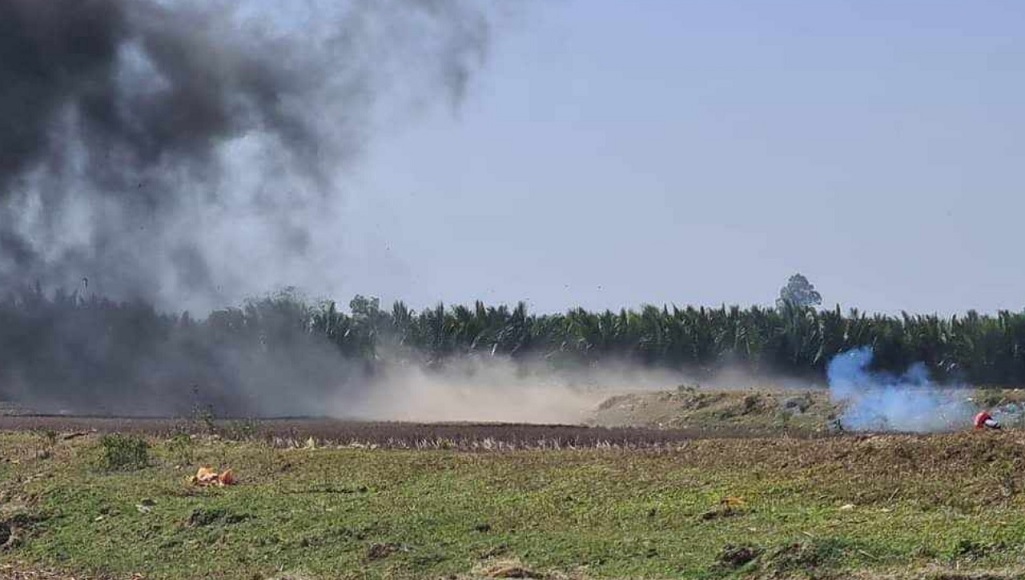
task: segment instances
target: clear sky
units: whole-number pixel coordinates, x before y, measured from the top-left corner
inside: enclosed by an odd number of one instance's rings
[[[660,304],[771,304],[789,274],[803,272],[823,294],[826,303],[877,311],[951,312],[1025,308],[1023,172],[1025,165],[1025,4],[1019,0],[780,0],[563,0],[531,3],[496,32],[492,54],[461,107],[435,109],[413,123],[396,123],[378,136],[351,182],[339,272],[347,291],[405,300],[416,307],[445,303],[526,301],[537,312]]]

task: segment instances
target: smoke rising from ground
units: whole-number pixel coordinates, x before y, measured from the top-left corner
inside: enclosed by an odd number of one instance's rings
[[[975,410],[963,389],[941,387],[931,382],[926,367],[921,363],[911,366],[902,376],[872,371],[873,350],[868,346],[837,355],[829,364],[827,374],[832,398],[845,406],[840,421],[845,429],[855,430],[931,432],[961,429],[970,424]]]
[[[308,414],[328,397],[354,391],[365,373],[358,356],[342,356],[330,342],[303,332],[303,314],[284,302],[254,301],[248,318],[238,308],[215,312],[210,320],[184,323],[160,312],[207,312],[289,284],[328,295],[350,271],[337,262],[344,237],[338,226],[349,171],[381,125],[437,101],[458,104],[487,53],[496,6],[470,0],[371,0],[280,2],[261,0],[0,0],[0,281],[0,398],[16,400],[41,411],[131,414],[177,414],[198,403],[241,415]]]
[[[46,288],[75,288],[121,299],[144,299],[166,309],[213,309],[285,284],[318,289],[337,271],[337,218],[345,172],[364,147],[384,113],[441,98],[457,103],[486,54],[492,21],[483,4],[467,0],[372,0],[291,2],[183,0],[0,0],[0,201],[0,291],[39,281]]]

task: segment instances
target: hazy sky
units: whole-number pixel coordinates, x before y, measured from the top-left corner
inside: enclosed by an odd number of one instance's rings
[[[830,305],[888,311],[944,312],[1025,308],[1025,200],[1022,189],[1025,154],[1025,2],[1008,1],[816,0],[765,2],[758,0],[562,0],[531,3],[498,31],[489,61],[458,110],[437,109],[410,123],[395,119],[371,146],[369,157],[352,179],[337,275],[347,290],[423,306],[438,302],[526,302],[538,311],[662,304],[770,304],[790,273],[807,274]]]

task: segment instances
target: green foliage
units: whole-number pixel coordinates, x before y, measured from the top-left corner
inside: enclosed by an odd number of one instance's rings
[[[817,306],[822,303],[822,298],[820,293],[815,290],[814,286],[810,283],[806,277],[799,273],[790,277],[787,284],[781,289],[777,304],[781,307],[787,304],[794,305],[800,307],[808,307]]]
[[[346,312],[335,303],[309,304],[292,291],[248,302],[242,307],[214,311],[204,320],[161,315],[145,305],[115,303],[64,295],[31,294],[0,302],[0,342],[7,327],[22,333],[6,340],[12,348],[0,349],[0,379],[7,369],[15,369],[32,385],[77,385],[76,378],[67,374],[74,365],[26,364],[50,359],[25,345],[50,344],[56,336],[72,345],[90,343],[94,328],[114,355],[88,361],[90,374],[104,379],[99,387],[123,398],[134,396],[121,385],[133,385],[137,370],[130,362],[158,358],[161,351],[188,355],[189,365],[168,365],[175,375],[166,380],[167,389],[194,382],[204,385],[204,403],[215,401],[232,369],[223,367],[225,359],[248,365],[254,360],[295,360],[327,346],[371,372],[386,358],[435,366],[459,356],[504,356],[519,360],[540,360],[554,368],[582,367],[610,359],[663,368],[685,368],[697,374],[727,366],[820,378],[832,357],[855,347],[871,346],[878,369],[902,373],[913,362],[924,362],[935,377],[981,384],[1013,384],[1025,382],[1025,312],[1001,311],[989,316],[972,311],[948,317],[933,315],[869,315],[858,310],[820,309],[808,305],[821,300],[810,284],[792,283],[791,298],[769,308],[729,306],[715,308],[646,305],[637,310],[591,312],[579,308],[552,314],[530,314],[525,304],[490,306],[477,301],[471,306],[438,306],[417,311],[398,301],[388,310],[375,298],[355,296]],[[214,431],[210,406],[200,408],[196,418]],[[333,377],[317,377],[321,383],[334,383]],[[68,327],[82,335],[65,336]]]
[[[149,444],[140,437],[115,433],[103,436],[100,443],[103,454],[101,460],[101,464],[104,469],[111,471],[128,471],[145,468],[149,465]]]
[[[653,366],[711,371],[726,365],[745,367],[753,372],[772,371],[796,375],[821,376],[832,357],[855,347],[872,346],[879,369],[900,372],[913,362],[924,362],[935,376],[944,379],[969,381],[981,384],[1016,383],[1025,380],[1025,313],[1000,312],[992,317],[973,312],[944,319],[935,315],[870,316],[858,311],[821,310],[787,301],[774,308],[644,306],[641,310],[591,312],[576,308],[564,314],[530,315],[522,302],[513,309],[475,304],[473,308],[439,306],[418,313],[397,302],[390,312],[378,309],[376,303],[359,297],[353,301],[354,315],[346,315],[330,303],[314,313],[308,332],[328,338],[344,353],[374,361],[378,352],[440,364],[450,357],[468,355],[542,359],[554,366],[587,365],[612,358]]]
[[[259,433],[259,422],[254,419],[243,419],[228,422],[221,431],[221,435],[227,439],[237,441],[245,441],[255,439]]]
[[[166,443],[166,448],[176,465],[183,466],[191,465],[194,461],[193,446],[193,442],[190,436],[186,433],[177,433]]]
[[[212,435],[217,432],[216,417],[212,405],[203,406],[197,405],[193,408],[192,415],[192,420],[200,425],[206,434]]]

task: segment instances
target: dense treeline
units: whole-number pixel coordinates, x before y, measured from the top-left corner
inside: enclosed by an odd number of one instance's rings
[[[856,347],[872,346],[878,369],[901,373],[915,362],[923,362],[939,378],[985,384],[1010,384],[1025,381],[1025,313],[1000,312],[993,316],[973,312],[945,318],[934,315],[869,315],[857,310],[819,309],[783,302],[772,308],[646,306],[638,310],[590,312],[578,308],[562,314],[531,315],[522,302],[512,309],[504,306],[439,307],[417,313],[397,302],[389,312],[380,309],[376,301],[357,297],[351,304],[351,314],[343,314],[331,303],[311,316],[310,332],[325,334],[342,348],[369,353],[378,345],[405,345],[439,360],[452,355],[474,353],[543,357],[553,364],[576,364],[616,358],[653,366],[713,371],[727,365],[800,376],[822,376],[831,357]]]
[[[880,370],[901,371],[914,362],[924,362],[937,377],[983,384],[1017,384],[1025,381],[1025,313],[1000,312],[992,316],[970,312],[948,318],[906,314],[898,317],[797,306],[784,301],[773,308],[757,307],[687,308],[646,306],[638,310],[588,312],[579,308],[560,314],[530,314],[522,303],[514,307],[485,305],[442,307],[415,312],[400,302],[383,310],[377,300],[357,296],[344,311],[334,303],[311,305],[288,293],[249,302],[242,307],[217,310],[203,320],[157,312],[150,306],[61,293],[47,295],[38,289],[9,296],[0,303],[0,378],[33,386],[100,382],[110,389],[135,390],[145,362],[145,380],[153,385],[174,386],[187,382],[228,383],[286,367],[302,368],[304,381],[329,384],[340,367],[322,364],[319,355],[330,351],[365,373],[388,360],[413,360],[429,365],[442,365],[451,357],[470,354],[501,355],[563,367],[614,359],[667,368],[713,371],[727,365],[799,376],[821,376],[832,356],[858,346],[873,346]],[[257,363],[273,367],[247,371]]]

